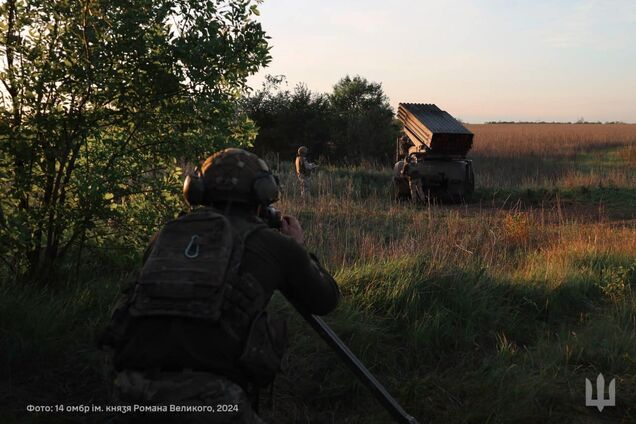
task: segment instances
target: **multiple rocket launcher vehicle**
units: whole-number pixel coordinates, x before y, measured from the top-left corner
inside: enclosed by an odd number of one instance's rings
[[[398,119],[403,123],[405,136],[398,140],[393,180],[396,198],[411,198],[409,179],[420,178],[424,192],[441,199],[460,201],[469,198],[474,189],[474,178],[471,161],[466,159],[466,155],[472,146],[473,134],[449,114],[430,104],[400,103],[398,110]],[[407,424],[418,424],[417,419],[409,415],[328,326],[318,317],[303,313],[301,309],[297,309],[301,314],[326,342],[334,349],[360,380],[367,387],[391,415],[395,422]],[[408,164],[408,172],[403,172],[404,167]]]
[[[403,123],[405,136],[397,141],[393,179],[394,197],[398,200],[411,198],[409,179],[420,179],[424,194],[445,200],[460,201],[469,199],[474,190],[474,174],[471,160],[466,159],[466,155],[472,146],[474,135],[453,117],[433,104],[399,103],[398,118]]]

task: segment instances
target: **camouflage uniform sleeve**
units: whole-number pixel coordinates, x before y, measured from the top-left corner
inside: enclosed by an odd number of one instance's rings
[[[324,315],[335,309],[341,296],[337,283],[333,278],[321,265],[315,255],[309,253],[301,246],[294,242],[289,253],[285,283],[280,288],[281,292],[293,303],[307,312],[318,315]]]

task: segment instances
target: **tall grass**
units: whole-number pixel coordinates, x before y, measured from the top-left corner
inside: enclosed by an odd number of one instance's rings
[[[296,184],[287,164],[278,164],[286,189],[281,209],[300,216],[308,234],[308,245],[335,271],[344,293],[344,304],[329,321],[422,422],[593,422],[597,419],[631,420],[636,413],[629,399],[636,394],[635,332],[636,230],[633,223],[636,199],[630,196],[636,184],[631,153],[636,135],[635,127],[608,127],[609,133],[597,133],[606,127],[571,128],[558,126],[519,128],[512,126],[509,134],[486,126],[477,130],[474,161],[480,181],[494,181],[478,187],[477,202],[466,205],[396,205],[388,199],[389,170],[360,167],[326,170],[314,178],[314,198],[304,201],[298,198]],[[288,416],[290,422],[389,422],[386,415],[335,361],[335,357],[297,321],[290,370],[278,387],[276,420]],[[619,380],[618,406],[601,414],[585,405],[584,378],[594,379],[600,371]],[[518,143],[527,138],[531,143],[514,153],[497,137],[485,142],[484,137],[495,134]],[[493,190],[511,190],[504,201],[491,196]],[[576,145],[575,141],[587,128],[597,131]],[[510,195],[536,190],[536,197]],[[501,155],[496,169],[490,167]],[[479,147],[480,140],[492,145]],[[538,134],[525,134],[537,128]]]
[[[305,229],[307,244],[336,276],[343,293],[342,305],[326,319],[411,414],[423,422],[447,423],[632,422],[636,417],[636,296],[636,215],[633,126],[563,126],[487,125],[470,128],[476,133],[473,157],[478,178],[477,198],[474,203],[458,205],[392,203],[389,194],[391,169],[371,166],[323,167],[313,180],[313,197],[302,200],[289,162],[272,161],[283,185],[283,198],[277,206],[285,212],[299,217]],[[99,356],[94,347],[94,338],[106,319],[123,273],[111,271],[114,261],[93,259],[84,271],[84,284],[44,293],[32,288],[1,287],[0,356],[6,389],[1,394],[4,423],[23,419],[51,423],[52,416],[24,416],[23,407],[33,399],[41,403],[106,403],[106,386],[99,375]],[[291,316],[291,347],[284,374],[277,379],[272,397],[263,396],[263,415],[273,423],[389,423],[389,417],[322,341],[297,317],[280,297],[274,299],[273,308]],[[584,378],[595,379],[598,372],[617,380],[617,406],[600,412],[585,406]],[[60,423],[76,419],[100,422],[105,416],[53,417]]]

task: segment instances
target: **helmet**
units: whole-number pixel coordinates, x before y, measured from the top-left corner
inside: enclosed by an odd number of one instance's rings
[[[185,180],[183,190],[184,196],[189,205],[206,205],[214,201],[231,201],[268,206],[279,199],[279,185],[278,180],[271,172],[267,164],[255,154],[236,148],[228,148],[209,156],[200,169],[196,169],[194,175],[188,175]]]
[[[300,156],[305,156],[308,152],[308,148],[306,146],[302,146],[298,148],[298,150],[297,154]]]

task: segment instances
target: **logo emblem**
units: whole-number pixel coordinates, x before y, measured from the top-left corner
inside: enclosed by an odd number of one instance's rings
[[[603,374],[599,374],[596,379],[597,393],[597,398],[593,399],[593,389],[591,381],[586,378],[586,406],[596,406],[601,413],[605,406],[615,406],[615,379],[612,379],[609,384],[609,397],[605,399],[605,380]]]

